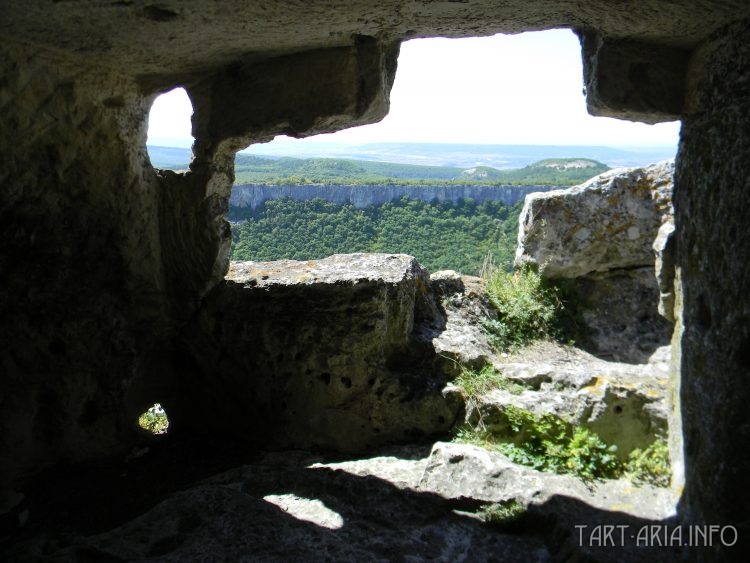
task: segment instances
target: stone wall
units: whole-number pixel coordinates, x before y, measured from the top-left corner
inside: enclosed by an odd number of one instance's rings
[[[0,238],[3,242],[0,257],[0,386],[2,390],[0,425],[0,482],[59,459],[78,459],[123,449],[128,426],[123,400],[146,350],[153,345],[163,318],[163,305],[157,297],[163,283],[157,228],[159,179],[145,167],[145,121],[150,99],[140,93],[132,79],[71,64],[28,48],[0,46],[0,72],[2,76],[0,145],[4,153],[0,166]]]
[[[748,514],[750,493],[745,480],[750,470],[750,427],[746,410],[750,400],[750,298],[747,290],[750,277],[750,239],[747,235],[750,186],[748,167],[750,160],[750,22],[746,20],[722,30],[695,53],[691,61],[688,94],[682,128],[680,152],[677,163],[675,199],[677,238],[677,264],[682,304],[676,341],[682,352],[674,366],[674,380],[681,379],[680,394],[685,463],[685,493],[683,514],[690,523],[733,525],[737,527],[741,544],[747,545],[750,529]],[[721,550],[707,548],[704,557],[722,558]]]
[[[3,392],[0,420],[0,486],[57,462],[100,458],[125,452],[135,440],[138,414],[154,403],[186,363],[175,351],[175,336],[197,309],[202,298],[221,281],[228,267],[229,225],[224,219],[233,178],[234,151],[272,132],[307,134],[380,119],[387,110],[398,45],[359,37],[351,46],[286,56],[277,66],[250,62],[192,77],[184,83],[193,101],[194,158],[187,173],[157,172],[150,166],[145,147],[148,108],[157,94],[172,85],[175,78],[134,77],[73,60],[60,53],[42,52],[8,41],[0,44],[2,80],[0,95],[0,145],[6,154],[0,162],[0,238],[4,241],[0,250],[0,388]],[[299,104],[312,75],[325,79],[316,86],[314,102]],[[249,88],[259,98],[244,97],[245,105],[229,103]],[[294,94],[268,97],[283,84]],[[262,114],[253,110],[264,99]]]

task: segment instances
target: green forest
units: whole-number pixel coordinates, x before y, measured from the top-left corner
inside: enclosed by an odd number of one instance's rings
[[[337,185],[346,184],[473,185],[551,185],[566,186],[578,184],[609,169],[606,165],[592,159],[572,158],[546,159],[519,169],[501,170],[486,166],[481,166],[465,169],[441,166],[429,166],[332,158],[314,158],[302,159],[286,157],[273,159],[238,153],[235,160],[235,184],[322,184]]]
[[[472,200],[427,203],[405,197],[383,205],[357,208],[350,204],[339,205],[320,199],[297,201],[289,199],[270,200],[257,209],[231,208],[228,218],[233,224],[232,260],[319,259],[337,253],[368,252],[403,253],[412,255],[431,272],[450,268],[466,274],[479,274],[487,254],[491,255],[494,264],[508,270],[512,268],[518,228],[518,218],[523,201],[511,207],[493,201],[477,204]]]

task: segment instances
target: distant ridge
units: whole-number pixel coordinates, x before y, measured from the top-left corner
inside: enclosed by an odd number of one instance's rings
[[[676,146],[628,147],[546,145],[502,145],[423,143],[376,143],[361,145],[345,145],[329,143],[312,143],[304,144],[292,141],[275,141],[268,144],[253,145],[241,153],[269,156],[291,156],[300,158],[321,157],[347,158],[398,163],[467,168],[478,166],[489,166],[500,169],[520,168],[541,160],[551,158],[585,158],[600,161],[611,167],[628,167],[643,166],[674,157],[676,153]]]
[[[630,147],[535,145],[506,145],[415,143],[375,143],[363,145],[348,145],[328,143],[302,143],[291,141],[275,141],[271,143],[254,145],[239,153],[275,158],[286,157],[309,158],[342,158],[397,163],[466,168],[488,166],[499,169],[521,168],[538,161],[551,158],[580,158],[597,160],[611,167],[628,167],[643,166],[674,157],[676,153],[676,146]],[[149,154],[154,166],[162,168],[186,168],[190,159],[191,149],[168,147],[148,146]]]

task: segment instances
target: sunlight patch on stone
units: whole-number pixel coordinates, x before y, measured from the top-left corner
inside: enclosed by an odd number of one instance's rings
[[[291,494],[279,494],[277,495],[268,495],[262,498],[268,502],[277,506],[290,515],[299,520],[307,521],[322,527],[334,530],[339,529],[343,527],[344,521],[341,515],[327,507],[323,502],[318,499],[311,499]]]

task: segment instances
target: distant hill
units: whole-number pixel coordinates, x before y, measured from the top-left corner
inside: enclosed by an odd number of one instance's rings
[[[301,159],[312,158],[325,158],[460,168],[465,169],[485,166],[497,169],[518,169],[545,159],[565,159],[582,157],[603,163],[610,167],[626,167],[643,166],[674,157],[677,149],[673,146],[610,147],[602,146],[451,144],[429,143],[375,143],[363,145],[353,145],[319,142],[312,143],[291,139],[278,139],[268,143],[254,145],[240,152],[239,155],[250,155],[272,158],[292,157]],[[161,167],[186,168],[190,158],[190,149],[149,146],[149,153],[155,166]],[[174,155],[179,152],[183,155],[179,161],[175,163]]]
[[[192,154],[191,149],[187,148],[167,147],[149,145],[147,148],[152,165],[157,168],[174,170],[185,169],[188,167]]]
[[[286,157],[272,158],[239,153],[235,161],[235,184],[287,184],[297,185],[314,184],[337,185],[546,185],[564,186],[576,184],[609,169],[606,165],[594,160],[585,158],[564,158],[546,159],[516,170],[501,170],[486,166],[467,168],[440,166],[431,166],[334,158],[313,158],[303,159]],[[185,159],[189,157],[189,150],[163,147],[149,147],[149,154],[155,167],[177,169],[185,167]]]
[[[239,153],[235,162],[236,185],[265,183],[272,184],[378,185],[383,184],[424,185],[575,185],[609,169],[606,165],[588,158],[547,159],[517,170],[500,170],[485,166],[465,169],[454,167],[418,165],[343,159],[323,159],[319,158],[303,159],[288,158],[270,159]]]
[[[471,182],[522,185],[552,185],[561,186],[577,184],[610,169],[605,164],[591,159],[581,158],[559,158],[555,159],[545,159],[519,169],[509,170],[498,170],[492,167],[482,166],[462,170],[461,178]]]
[[[481,166],[487,166],[498,169],[518,169],[544,159],[583,157],[601,162],[611,167],[628,167],[643,166],[667,159],[674,158],[677,150],[676,146],[626,146],[620,147],[598,146],[470,144],[422,143],[375,143],[359,145],[319,142],[280,138],[269,143],[253,145],[241,153],[275,157],[288,156],[300,158],[339,158],[409,164],[456,167],[464,169]]]

